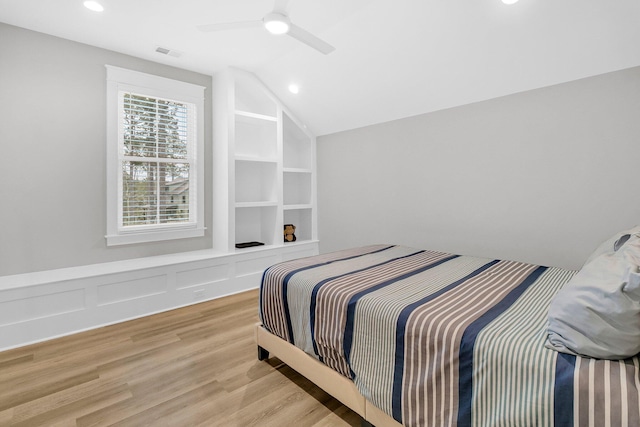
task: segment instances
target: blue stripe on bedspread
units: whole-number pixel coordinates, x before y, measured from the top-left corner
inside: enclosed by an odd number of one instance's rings
[[[554,413],[554,426],[574,426],[573,410],[574,394],[574,389],[573,385],[576,360],[576,356],[559,353],[556,362],[555,373],[554,396],[554,407],[558,409]]]
[[[354,315],[357,302],[364,296],[379,289],[433,268],[453,259],[458,258],[458,255],[453,255],[433,263],[407,273],[364,290],[353,296],[348,303],[347,318],[344,335],[344,341],[343,348],[348,362],[350,358],[353,336]],[[355,379],[355,374],[351,369],[352,379]]]
[[[423,250],[419,251],[402,256],[393,258],[380,263],[339,275],[333,276],[319,282],[313,289],[312,294],[310,308],[310,317],[311,335],[314,351],[321,361],[323,361],[322,357],[319,353],[315,336],[316,307],[317,301],[317,293],[324,285],[336,279],[373,269],[393,262],[402,259],[426,252]]]
[[[393,418],[400,422],[402,421],[402,407],[401,402],[403,381],[402,377],[404,366],[404,359],[405,329],[407,320],[410,313],[416,308],[427,302],[432,300],[454,288],[498,263],[498,260],[493,260],[472,272],[468,275],[447,286],[439,291],[432,294],[409,305],[402,310],[398,319],[396,329],[396,360],[393,384]]]
[[[282,285],[282,299],[284,303],[284,314],[290,342],[295,345],[295,342],[288,300],[288,287],[291,279],[296,273],[341,261],[346,261],[367,255],[378,253],[388,250],[396,246],[394,245],[390,245],[383,248],[360,254],[334,259],[327,261],[304,266],[293,270],[288,273],[283,280]],[[260,311],[263,306],[263,297],[264,287],[261,286],[259,295],[260,303]],[[265,283],[265,278],[270,269],[267,269],[263,274],[261,283]],[[261,319],[264,325],[264,320],[261,313]]]
[[[471,324],[465,331],[463,335],[460,347],[459,378],[459,385],[460,403],[458,415],[458,426],[471,426],[472,415],[473,373],[473,360],[474,354],[473,350],[478,333],[501,314],[509,308],[547,269],[547,267],[537,267],[524,281],[497,304]]]

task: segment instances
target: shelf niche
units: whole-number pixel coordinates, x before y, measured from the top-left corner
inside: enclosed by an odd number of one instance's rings
[[[277,140],[277,123],[275,120],[256,117],[235,112],[235,153],[236,157],[252,158],[259,159],[269,159],[276,161],[278,153]]]
[[[241,72],[236,72],[234,76],[234,98],[235,110],[273,117],[277,117],[278,108],[277,104],[272,97],[265,92],[265,87],[252,74]]]
[[[277,163],[273,162],[247,161],[245,160],[236,160],[235,167],[235,203],[251,203],[270,202],[277,204],[278,195],[277,186]]]
[[[311,172],[313,161],[313,139],[303,131],[292,119],[288,114],[283,113],[283,166],[285,170],[290,169],[295,169],[307,171]]]
[[[235,229],[235,237],[236,243],[257,241],[269,245],[273,245],[280,242],[275,239],[275,235],[277,212],[277,206],[271,206],[267,207],[240,207],[236,208],[235,220],[236,224]]]
[[[284,224],[292,224],[296,226],[295,236],[296,234],[296,242],[313,240],[312,212],[312,208],[306,209],[284,209]]]
[[[285,207],[289,205],[311,205],[312,199],[312,177],[310,172],[291,172],[285,171],[283,176],[284,180],[283,185],[283,198]]]

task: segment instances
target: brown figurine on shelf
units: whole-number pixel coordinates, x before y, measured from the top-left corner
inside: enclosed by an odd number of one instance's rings
[[[296,227],[292,224],[285,224],[284,227],[284,242],[292,242],[296,241],[296,237],[294,233],[295,233]]]

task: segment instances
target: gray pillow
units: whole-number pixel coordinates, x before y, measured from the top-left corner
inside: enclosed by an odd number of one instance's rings
[[[586,265],[601,255],[614,252],[616,249],[615,247],[617,242],[624,236],[633,234],[640,233],[640,224],[628,230],[622,231],[616,234],[604,242],[600,244],[596,250],[591,254],[585,262],[583,266]]]
[[[633,233],[625,233],[617,238],[618,246],[613,241],[611,251],[599,255],[585,265],[558,293],[551,302],[548,315],[549,325],[546,347],[564,353],[604,359],[623,359],[640,353],[640,231]],[[618,250],[614,250],[613,246],[617,246]]]

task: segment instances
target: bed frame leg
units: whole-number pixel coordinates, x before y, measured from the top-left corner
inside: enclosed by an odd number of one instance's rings
[[[361,422],[361,427],[375,427],[371,423],[364,419],[362,419]]]
[[[259,346],[258,347],[258,360],[260,361],[267,360],[269,357],[269,352],[263,348]]]

